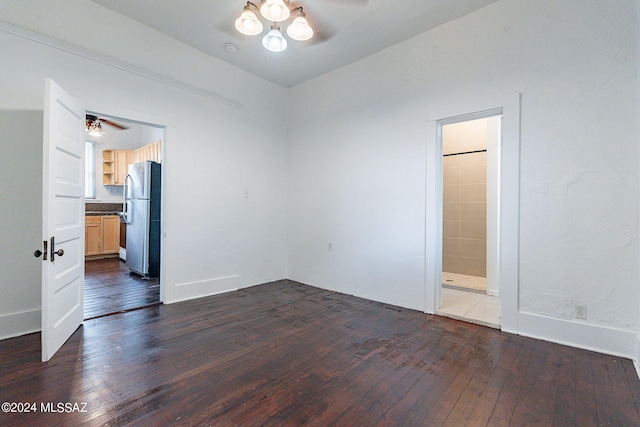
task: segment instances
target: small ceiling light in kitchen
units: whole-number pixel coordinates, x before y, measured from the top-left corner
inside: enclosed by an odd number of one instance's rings
[[[260,8],[255,4],[250,1],[248,1],[241,16],[236,20],[235,25],[236,29],[241,33],[249,36],[256,35],[262,32],[263,26],[259,20],[254,11],[259,11],[264,18],[272,22],[271,29],[262,39],[262,43],[265,48],[272,52],[281,52],[285,50],[287,46],[287,42],[281,32],[278,22],[283,22],[290,18],[291,14],[295,12],[295,17],[287,29],[287,34],[291,39],[299,41],[305,41],[310,39],[314,33],[306,18],[303,8],[299,6],[289,11],[288,3],[283,0],[264,0]]]
[[[99,117],[95,115],[90,114],[86,114],[85,128],[89,135],[95,137],[100,137],[104,135],[103,124],[111,126],[117,129],[124,130],[128,129],[128,126],[126,126],[104,117]]]
[[[98,119],[92,120],[87,119],[86,122],[86,130],[90,136],[95,137],[100,137],[104,135],[105,133],[102,127],[102,123]]]

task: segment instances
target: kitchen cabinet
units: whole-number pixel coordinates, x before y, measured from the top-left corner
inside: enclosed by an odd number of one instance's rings
[[[102,216],[102,254],[118,254],[120,245],[119,233],[120,229],[120,220],[118,216],[111,215],[113,216]]]
[[[120,245],[120,221],[118,216],[114,215],[106,216],[85,216],[85,257],[96,257],[106,255],[118,254]]]
[[[100,255],[102,252],[102,237],[101,216],[85,216],[85,256],[91,256]]]
[[[162,162],[161,155],[161,139],[149,144],[139,148],[135,150],[135,162],[152,161],[160,163]]]
[[[103,164],[103,185],[114,185],[115,157],[115,150],[103,150],[102,154]]]
[[[135,150],[127,150],[105,149],[103,152],[103,185],[124,185],[124,180],[127,174],[129,164],[136,162],[136,155]]]

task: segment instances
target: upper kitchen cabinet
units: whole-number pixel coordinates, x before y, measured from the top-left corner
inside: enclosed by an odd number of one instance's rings
[[[136,159],[135,150],[127,150],[105,149],[103,152],[103,185],[124,185],[124,180],[127,174],[128,164],[135,163]]]
[[[161,154],[161,140],[158,140],[139,148],[135,150],[135,154],[136,162],[151,161],[162,163]]]
[[[161,141],[159,140],[136,149],[106,149],[102,151],[103,171],[103,185],[115,185],[120,186],[124,185],[124,181],[128,170],[128,165],[149,160],[156,162],[161,163]]]

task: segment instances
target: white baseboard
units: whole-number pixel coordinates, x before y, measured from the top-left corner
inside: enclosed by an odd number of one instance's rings
[[[123,260],[124,261],[126,261],[126,249],[121,247],[119,249],[119,258]]]
[[[0,315],[0,331],[2,331],[2,335],[0,335],[0,340],[1,340],[40,331],[41,329],[41,309],[36,309],[22,312]]]
[[[638,360],[639,337],[635,331],[625,329],[608,327],[581,322],[552,318],[535,314],[519,312],[517,316],[517,330],[502,329],[503,331],[529,337],[602,353],[631,359]]]
[[[500,290],[491,290],[487,289],[486,292],[487,295],[496,297],[500,297]]]
[[[640,332],[636,332],[635,335],[635,354],[633,360],[635,369],[638,376],[640,379]]]
[[[166,303],[171,303],[193,299],[208,296],[216,295],[222,293],[233,291],[239,289],[238,282],[239,275],[231,275],[222,277],[193,282],[181,283],[174,286],[173,297],[170,301],[163,301]]]

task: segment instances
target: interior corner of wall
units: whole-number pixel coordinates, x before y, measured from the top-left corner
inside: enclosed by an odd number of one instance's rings
[[[5,314],[0,315],[0,332],[1,330],[0,340],[2,340],[27,334],[40,331],[41,329],[41,309],[34,309],[22,312]]]

